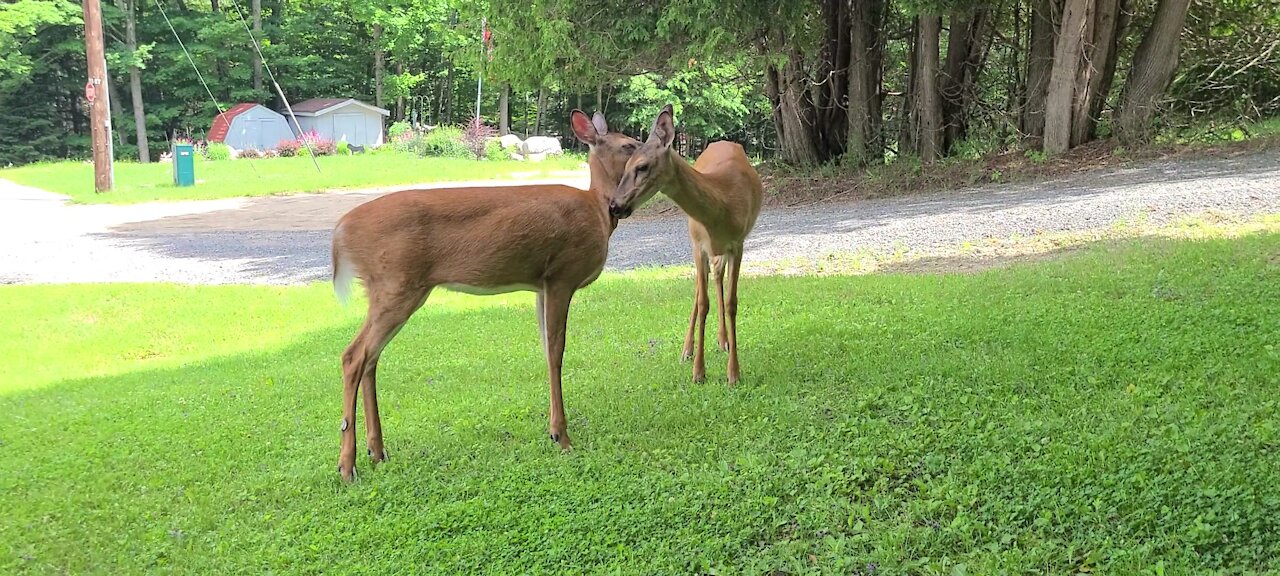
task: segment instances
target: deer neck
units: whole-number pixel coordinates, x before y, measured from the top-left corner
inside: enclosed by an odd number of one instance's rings
[[[589,157],[588,161],[589,173],[589,198],[598,205],[598,209],[608,219],[610,233],[617,228],[618,218],[610,213],[608,206],[608,200],[616,190],[620,176],[611,174],[605,167],[604,163],[593,157]]]
[[[715,222],[725,217],[726,203],[718,191],[709,181],[705,175],[699,172],[674,150],[667,150],[669,169],[660,189],[688,215],[698,222],[705,223]]]

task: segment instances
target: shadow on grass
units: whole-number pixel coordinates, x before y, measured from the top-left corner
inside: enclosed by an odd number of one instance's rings
[[[933,571],[963,563],[976,572],[1095,569],[1132,573],[1160,562],[1168,569],[1273,568],[1280,549],[1280,490],[1271,479],[1280,462],[1280,406],[1274,398],[1280,359],[1275,349],[1279,234],[1227,241],[1181,242],[1146,240],[1055,261],[972,275],[747,279],[739,323],[745,382],[732,390],[723,384],[723,354],[708,354],[708,384],[689,384],[689,366],[676,361],[686,315],[687,281],[641,277],[608,277],[574,301],[564,389],[576,451],[562,456],[546,438],[545,370],[528,307],[421,311],[383,356],[378,394],[392,462],[373,471],[362,457],[360,482],[348,488],[337,483],[338,354],[355,328],[346,326],[304,334],[288,347],[160,370],[63,383],[46,389],[0,397],[0,409],[19,416],[0,423],[0,482],[6,507],[3,566],[21,571],[336,572],[526,572],[530,571],[747,572],[822,570],[848,573],[872,563],[889,572]]]

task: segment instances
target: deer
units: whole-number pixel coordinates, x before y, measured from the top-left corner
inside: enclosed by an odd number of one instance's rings
[[[688,215],[688,227],[695,265],[695,298],[682,351],[682,361],[693,360],[693,382],[705,382],[704,344],[706,319],[709,311],[708,271],[714,268],[717,291],[719,322],[718,343],[721,350],[728,352],[727,378],[729,385],[736,385],[740,378],[736,324],[738,305],[738,289],[744,243],[754,226],[763,202],[763,185],[740,144],[719,140],[708,145],[691,166],[671,145],[676,135],[672,107],[669,103],[657,115],[647,140],[628,160],[610,204],[610,214],[619,219],[629,218],[635,209],[660,191],[678,205]]]
[[[608,198],[619,180],[626,161],[642,144],[636,139],[610,131],[599,111],[590,120],[583,111],[573,110],[570,123],[576,138],[588,146],[589,188],[584,190],[564,185],[515,185],[406,190],[383,195],[351,209],[337,222],[332,235],[333,284],[338,301],[347,303],[354,278],[362,280],[369,305],[364,323],[342,355],[343,398],[338,472],[346,483],[356,479],[355,411],[358,392],[363,395],[367,451],[373,465],[387,461],[377,402],[376,373],[382,351],[436,288],[479,295],[534,291],[538,325],[548,369],[550,390],[549,437],[565,451],[571,450],[562,396],[562,369],[569,307],[575,292],[596,280],[604,268],[611,236],[619,221],[608,211]]]

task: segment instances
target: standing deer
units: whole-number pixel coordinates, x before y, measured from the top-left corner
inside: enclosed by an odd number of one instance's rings
[[[362,328],[342,356],[343,384],[343,412],[338,470],[346,482],[355,479],[355,413],[358,388],[362,391],[368,452],[373,462],[386,461],[376,395],[376,369],[381,352],[436,286],[471,294],[489,295],[522,290],[536,291],[536,311],[550,379],[549,437],[565,450],[570,449],[561,391],[561,373],[568,313],[573,294],[599,277],[607,257],[609,239],[618,222],[607,209],[607,199],[616,186],[626,162],[641,143],[622,134],[611,134],[601,113],[590,119],[577,109],[570,116],[575,137],[589,146],[590,189],[584,190],[562,185],[537,185],[411,190],[384,195],[354,208],[340,219],[333,232],[333,281],[339,301],[347,301],[353,277],[362,279],[368,299],[368,313]]]
[[[610,204],[610,213],[618,218],[625,218],[660,190],[686,212],[696,269],[695,299],[682,354],[684,361],[693,358],[693,378],[695,382],[705,381],[704,347],[705,325],[709,304],[707,273],[713,262],[718,295],[719,323],[718,343],[729,355],[727,374],[729,385],[737,384],[740,376],[737,348],[736,327],[739,276],[745,239],[752,230],[762,204],[763,187],[759,177],[739,144],[723,141],[712,142],[691,166],[671,146],[675,135],[672,108],[668,103],[656,117],[649,139],[629,160]],[[725,277],[728,273],[728,298],[726,303]]]

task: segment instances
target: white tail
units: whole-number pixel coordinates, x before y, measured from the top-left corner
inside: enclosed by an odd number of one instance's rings
[[[344,307],[349,303],[353,283],[355,276],[354,266],[344,254],[341,246],[342,236],[341,225],[334,229],[332,247],[332,258],[333,272],[332,279],[335,295],[340,305]]]
[[[550,435],[564,450],[570,447],[561,391],[561,371],[569,306],[575,292],[599,276],[608,254],[608,243],[617,221],[610,217],[607,202],[628,159],[641,143],[621,134],[609,134],[602,115],[592,119],[576,109],[570,119],[576,136],[589,146],[590,190],[557,185],[502,186],[403,191],[384,195],[354,208],[340,219],[333,238],[333,284],[338,300],[347,300],[353,278],[362,279],[369,306],[364,324],[342,356],[343,382],[342,442],[338,469],[345,480],[352,480],[355,470],[355,415],[357,392],[363,395],[368,452],[375,463],[386,459],[376,398],[376,370],[382,350],[436,287],[478,294],[492,294],[516,290],[537,291],[537,312],[550,378]]]
[[[689,229],[696,267],[695,301],[683,349],[683,359],[693,358],[693,380],[705,380],[704,347],[705,323],[709,308],[707,273],[714,269],[719,307],[719,346],[729,354],[727,373],[729,384],[739,381],[736,327],[738,281],[745,239],[752,230],[762,204],[763,185],[740,145],[722,141],[710,143],[691,167],[671,146],[675,133],[671,106],[667,105],[656,118],[649,139],[629,161],[610,205],[611,213],[623,217],[660,190],[677,204],[689,216]]]

